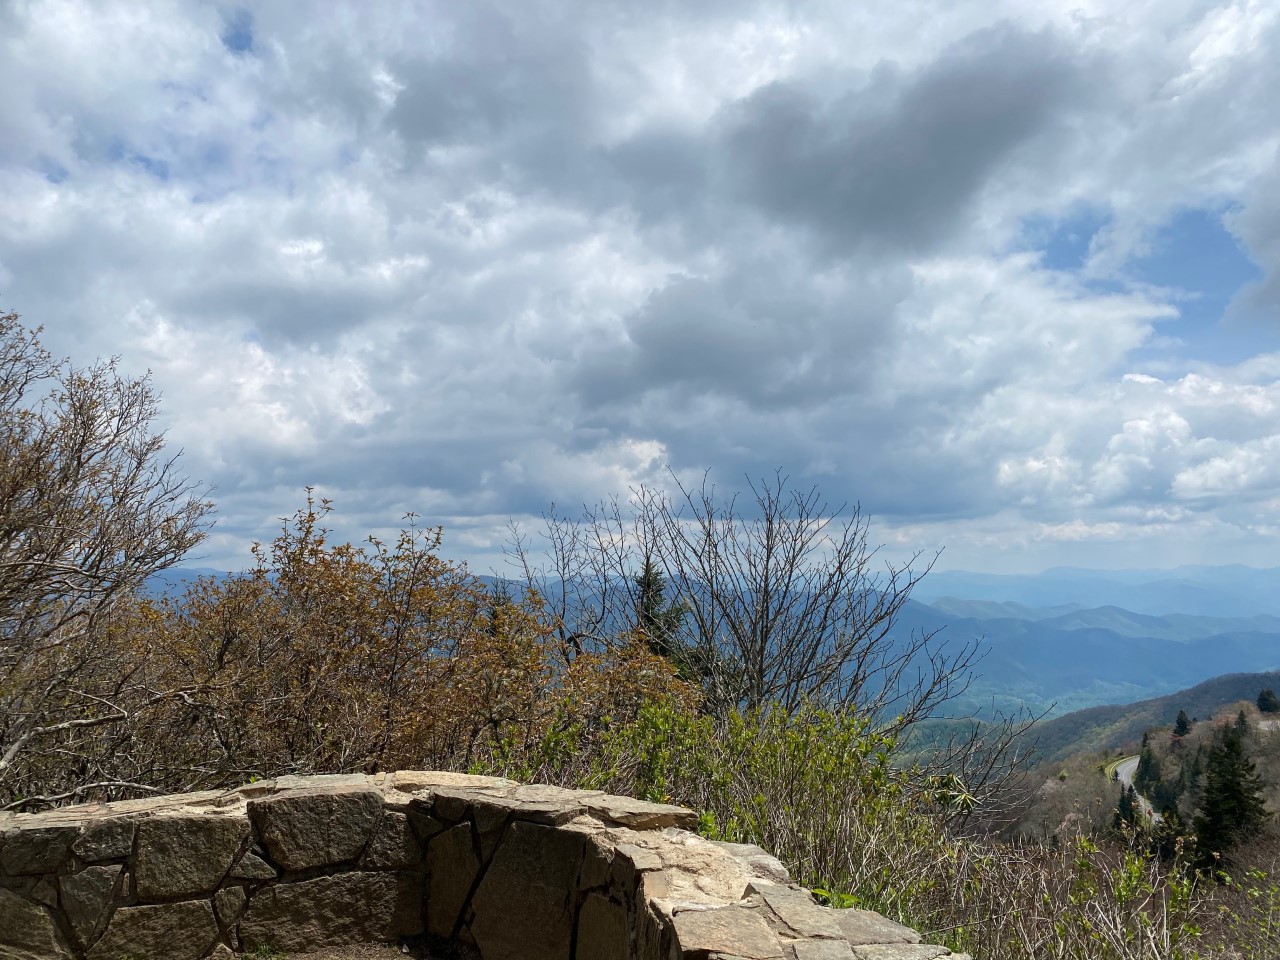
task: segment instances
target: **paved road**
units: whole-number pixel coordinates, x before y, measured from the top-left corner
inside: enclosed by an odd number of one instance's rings
[[[1137,766],[1140,760],[1140,756],[1132,756],[1119,761],[1114,768],[1114,772],[1118,780],[1127,787],[1132,785]],[[1146,798],[1139,794],[1138,799],[1144,814],[1153,822],[1159,822],[1162,818],[1153,808]]]

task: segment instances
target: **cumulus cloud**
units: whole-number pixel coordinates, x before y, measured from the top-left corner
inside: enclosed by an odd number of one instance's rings
[[[0,8],[0,307],[19,309],[61,354],[121,356],[128,369],[154,371],[170,436],[222,505],[210,562],[238,566],[248,540],[269,536],[309,483],[336,501],[350,535],[382,528],[410,510],[448,526],[462,552],[488,566],[508,520],[625,491],[631,485],[709,474],[726,487],[780,468],[876,515],[895,550],[943,545],[970,565],[1110,561],[1196,537],[1211,560],[1264,555],[1280,491],[1280,357],[1260,346],[1241,363],[1211,362],[1166,333],[1196,292],[1143,283],[1140,267],[1178,216],[1195,210],[1228,228],[1261,277],[1234,297],[1231,323],[1273,323],[1277,303],[1277,124],[1268,103],[1280,80],[1280,18],[1262,1],[1098,9],[1025,3],[902,5],[670,4],[647,8],[580,2],[328,4],[138,4],[37,0]],[[1083,229],[1074,263],[1054,253],[1068,232]]]

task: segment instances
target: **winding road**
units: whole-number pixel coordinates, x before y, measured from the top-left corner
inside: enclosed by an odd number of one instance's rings
[[[1125,787],[1133,786],[1133,779],[1141,756],[1135,755],[1121,760],[1111,765],[1110,771]],[[1136,794],[1144,815],[1154,823],[1160,822],[1162,818],[1160,814],[1156,813],[1148,800],[1140,794]]]

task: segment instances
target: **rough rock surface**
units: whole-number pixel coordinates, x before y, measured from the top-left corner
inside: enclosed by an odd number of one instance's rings
[[[241,820],[218,816],[167,815],[142,820],[137,827],[137,849],[134,860],[134,875],[139,898],[145,901],[158,901],[207,893],[216,889],[230,868],[248,834],[248,825]]]
[[[211,952],[219,933],[209,900],[194,900],[168,904],[122,907],[116,911],[104,935],[88,952],[89,960],[129,960],[141,957],[165,957],[171,960],[197,960]]]
[[[451,773],[405,771],[390,774],[278,778],[239,788],[24,814],[0,813],[0,960],[227,960],[262,948],[348,959],[377,945],[426,936],[453,940],[461,955],[490,960],[665,960],[731,958],[770,960],[970,960],[921,942],[918,933],[865,910],[830,910],[792,883],[783,865],[759,846],[711,842],[689,831],[697,822],[692,811],[628,798]]]
[[[72,954],[65,941],[57,929],[49,908],[26,900],[11,891],[0,888],[0,956],[14,960],[46,960],[50,958],[70,958]]]
[[[419,916],[422,897],[420,884],[393,873],[348,873],[269,887],[253,897],[239,924],[240,936],[245,950],[254,950],[261,947],[300,951],[311,948],[369,941],[391,941],[420,931]]]
[[[104,924],[124,869],[119,865],[90,867],[75,875],[63,878],[60,882],[62,907],[77,939],[83,944],[91,942]]]
[[[354,860],[364,849],[381,814],[382,800],[378,792],[367,789],[343,792],[340,788],[313,791],[302,788],[279,796],[248,803],[249,813],[272,860],[284,869],[296,871]]]

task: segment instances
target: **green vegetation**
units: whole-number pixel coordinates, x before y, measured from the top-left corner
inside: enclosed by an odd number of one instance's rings
[[[1260,960],[1280,955],[1280,885],[1262,805],[1280,780],[1249,699],[1213,721],[1155,724],[1139,756],[1140,793],[1170,793],[1162,824],[1147,824],[1134,793],[1105,776],[1113,754],[1062,754],[1040,778],[1027,780],[1018,725],[954,721],[922,729],[932,710],[965,690],[973,648],[945,651],[928,633],[904,639],[891,630],[920,574],[898,568],[873,578],[866,522],[856,511],[843,523],[815,491],[793,491],[783,478],[753,488],[748,512],[703,486],[673,503],[651,489],[576,521],[553,520],[549,532],[557,570],[536,572],[521,549],[525,577],[496,591],[440,556],[444,532],[409,519],[395,543],[333,544],[324,525],[332,506],[309,495],[271,543],[254,547],[252,569],[236,579],[197,581],[184,596],[154,602],[138,592],[145,575],[175,561],[199,536],[208,505],[193,497],[149,427],[154,405],[145,383],[120,380],[109,366],[84,375],[51,361],[10,315],[0,325],[0,438],[8,445],[3,552],[7,578],[0,602],[0,808],[33,809],[72,801],[231,785],[278,774],[428,768],[486,771],[685,804],[699,811],[707,836],[764,845],[830,904],[873,908],[984,960]],[[44,404],[31,391],[45,381],[57,387]],[[1206,718],[1212,711],[1188,700],[1180,706]],[[95,442],[76,448],[74,426]]]
[[[1191,727],[1191,723],[1185,711],[1180,709],[1177,716],[1173,732],[1174,736],[1180,737],[1184,737],[1189,734]]]
[[[1211,866],[1243,841],[1252,839],[1267,820],[1261,781],[1253,761],[1245,756],[1243,742],[1246,727],[1243,712],[1239,714],[1241,722],[1222,728],[1208,751],[1204,766],[1203,786],[1194,823],[1194,829],[1202,866]]]
[[[1060,762],[1077,753],[1096,753],[1110,751],[1135,744],[1148,729],[1173,726],[1178,712],[1188,713],[1187,722],[1190,727],[1192,717],[1209,717],[1224,705],[1253,699],[1261,688],[1280,685],[1280,674],[1272,672],[1231,674],[1214,678],[1173,694],[1127,704],[1091,707],[1037,723],[1033,733],[1038,755],[1046,762]]]

